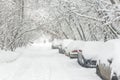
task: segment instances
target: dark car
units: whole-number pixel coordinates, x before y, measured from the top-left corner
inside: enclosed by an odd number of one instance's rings
[[[91,59],[87,59],[82,55],[82,51],[78,53],[78,59],[77,60],[80,65],[87,68],[96,68],[96,66],[97,60]]]

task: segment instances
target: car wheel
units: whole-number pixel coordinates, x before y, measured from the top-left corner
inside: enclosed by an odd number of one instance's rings
[[[83,66],[84,66],[85,62],[82,54],[78,54],[78,63]]]
[[[62,53],[62,49],[59,49],[59,53]]]
[[[96,74],[100,76],[100,72],[99,67],[97,64],[96,70]]]
[[[114,72],[113,74],[115,75],[113,75],[111,80],[119,80],[119,79],[116,73]]]
[[[70,54],[70,53],[69,51],[68,55],[71,59],[72,58]]]

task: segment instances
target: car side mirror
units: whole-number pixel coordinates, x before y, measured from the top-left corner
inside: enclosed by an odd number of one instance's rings
[[[110,65],[112,64],[113,60],[113,58],[107,60]]]

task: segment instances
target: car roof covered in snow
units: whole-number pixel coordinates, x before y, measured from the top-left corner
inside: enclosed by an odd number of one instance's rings
[[[63,40],[61,46],[62,44],[62,48],[64,48],[69,45],[72,41],[75,41],[71,39],[65,39]]]
[[[62,40],[57,39],[53,39],[55,40],[52,42],[52,45],[60,45],[62,42]]]
[[[84,45],[84,41],[76,40],[72,42],[67,46],[67,51],[71,51],[75,49],[81,49],[81,51]]]

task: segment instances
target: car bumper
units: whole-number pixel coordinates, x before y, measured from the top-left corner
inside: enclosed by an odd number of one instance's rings
[[[69,52],[65,51],[64,50],[64,54],[67,56],[69,56]]]
[[[70,52],[69,57],[72,58],[77,58],[78,56],[77,52],[76,54],[71,54]]]
[[[52,49],[58,49],[58,47],[56,46],[52,46]]]

